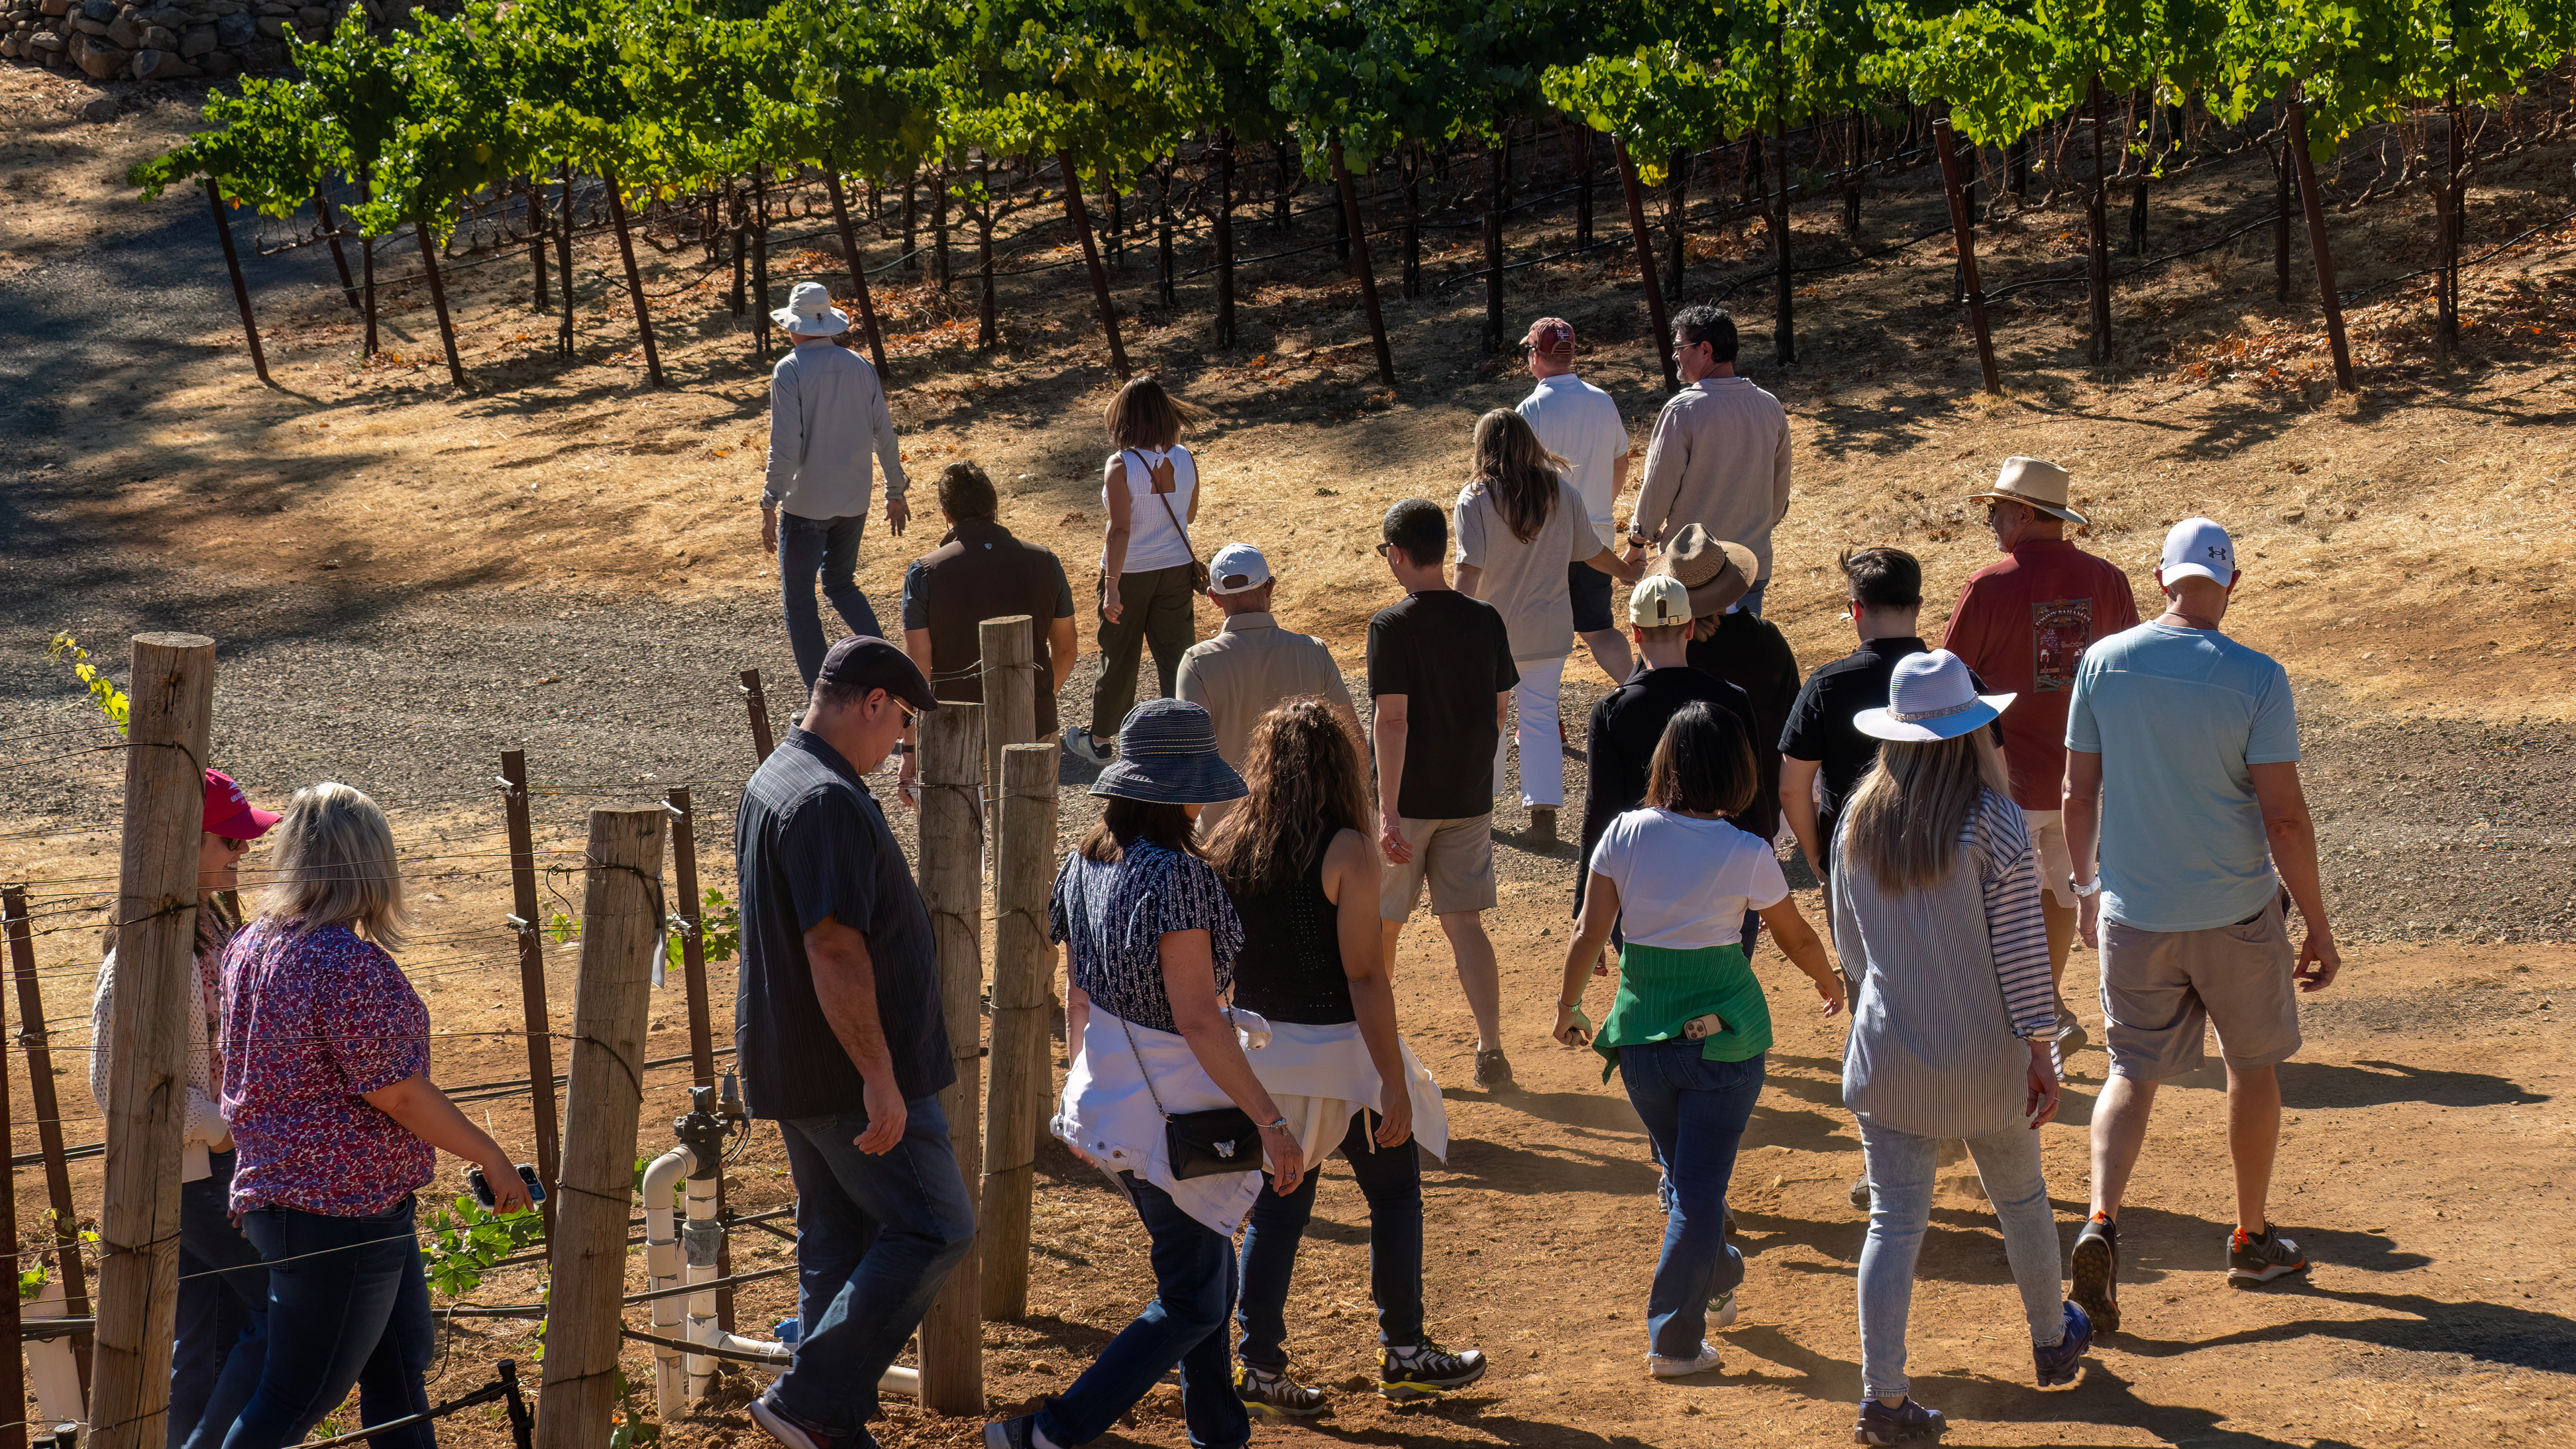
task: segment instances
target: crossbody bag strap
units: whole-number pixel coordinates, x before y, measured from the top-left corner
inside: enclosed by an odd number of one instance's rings
[[[1140,1075],[1157,1110],[1169,1120],[1173,1117],[1162,1103],[1152,1084],[1149,1072],[1133,1035],[1132,1028],[1124,1017],[1117,1017],[1139,1067]],[[1229,1026],[1234,1025],[1230,1003],[1224,1010]]]
[[[1176,530],[1183,539],[1186,551],[1194,564],[1198,562],[1194,544],[1191,540],[1186,526],[1178,517],[1176,512],[1172,507],[1169,494],[1156,494],[1155,496],[1165,509],[1167,514],[1175,524]]]

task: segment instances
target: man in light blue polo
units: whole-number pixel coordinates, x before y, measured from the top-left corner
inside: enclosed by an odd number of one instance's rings
[[[2265,1207],[2279,1136],[2280,1096],[2276,1068],[2300,1047],[2297,994],[2330,986],[2340,965],[2321,893],[2314,829],[2299,782],[2297,725],[2290,683],[2281,664],[2219,632],[2241,572],[2222,526],[2197,516],[2176,524],[2166,537],[2157,578],[2168,602],[2162,615],[2091,645],[2077,669],[2067,722],[2064,815],[2085,944],[2098,945],[2110,1072],[2092,1119],[2092,1212],[2074,1247],[2071,1294],[2103,1332],[2117,1330],[2117,1212],[2141,1150],[2158,1083],[2201,1066],[2205,1028],[2216,1028],[2228,1079],[2228,1135],[2236,1188],[2236,1226],[2228,1241],[2229,1279],[2244,1287],[2307,1269],[2296,1244],[2272,1230]],[[2284,903],[2295,903],[2305,935],[2293,958]]]

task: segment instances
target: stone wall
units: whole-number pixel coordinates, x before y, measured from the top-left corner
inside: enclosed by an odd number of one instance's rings
[[[326,38],[353,7],[362,11],[373,28],[383,32],[405,23],[417,8],[449,8],[413,0],[305,0],[0,0],[0,57],[85,74],[94,79],[171,80],[285,68],[290,35],[314,42]]]

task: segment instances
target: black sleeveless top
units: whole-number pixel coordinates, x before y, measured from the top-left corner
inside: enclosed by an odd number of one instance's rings
[[[1244,929],[1244,946],[1236,961],[1234,1002],[1275,1022],[1327,1025],[1355,1022],[1356,1018],[1338,939],[1336,906],[1327,898],[1322,885],[1323,862],[1331,835],[1297,881],[1272,892],[1233,898]]]

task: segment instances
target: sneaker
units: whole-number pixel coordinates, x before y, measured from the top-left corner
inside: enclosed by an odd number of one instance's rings
[[[1106,767],[1114,758],[1114,751],[1097,745],[1083,725],[1067,725],[1061,733],[1061,743],[1065,753],[1077,760],[1095,767]]]
[[[753,1399],[749,1406],[750,1415],[760,1428],[788,1449],[846,1449],[856,1441],[842,1439],[824,1432],[791,1415],[774,1401],[770,1394],[765,1393]]]
[[[2045,1389],[2065,1386],[2076,1382],[2081,1358],[2090,1350],[2093,1335],[2091,1321],[2079,1304],[2069,1301],[2064,1304],[2064,1336],[2059,1344],[2045,1347],[2034,1346],[2033,1350],[2038,1386]]]
[[[1271,1414],[1295,1418],[1309,1417],[1322,1413],[1328,1404],[1324,1392],[1298,1384],[1283,1371],[1271,1372],[1246,1364],[1238,1372],[1236,1390],[1248,1409],[1256,1415]]]
[[[2074,1246],[2071,1260],[2072,1300],[2086,1313],[2095,1331],[2103,1333],[2117,1332],[2121,1321],[2117,1299],[2118,1233],[2116,1222],[2098,1212],[2085,1223]]]
[[[2062,1061],[2088,1044],[2089,1038],[2085,1028],[2072,1012],[2061,1003],[2059,1008],[2056,1037],[2058,1053]]]
[[[1036,1439],[1033,1414],[1005,1421],[991,1422],[983,1425],[982,1440],[985,1449],[1035,1449]]]
[[[2248,1287],[2270,1282],[2282,1276],[2307,1271],[2309,1264],[2293,1241],[2281,1236],[2268,1224],[2261,1236],[2249,1235],[2240,1228],[2232,1232],[2229,1244],[2229,1281],[2233,1286]]]
[[[1909,1398],[1892,1410],[1873,1398],[1862,1400],[1859,1419],[1853,1434],[1853,1442],[1862,1445],[1886,1446],[1919,1439],[1936,1439],[1949,1428],[1944,1414]]]
[[[1474,1085],[1479,1091],[1496,1092],[1512,1089],[1516,1085],[1512,1069],[1503,1049],[1477,1051],[1474,1064]]]
[[[1470,1349],[1463,1353],[1450,1352],[1427,1340],[1415,1346],[1382,1348],[1379,1393],[1390,1402],[1405,1403],[1433,1397],[1442,1392],[1465,1388],[1482,1379],[1488,1364],[1479,1350]]]
[[[1848,1199],[1853,1207],[1866,1211],[1870,1208],[1872,1199],[1871,1188],[1866,1178],[1860,1178],[1852,1181],[1847,1190]]]
[[[1557,840],[1557,807],[1533,806],[1529,809],[1526,837],[1532,844],[1553,845]]]
[[[1687,1358],[1649,1353],[1647,1357],[1647,1366],[1651,1375],[1660,1378],[1676,1378],[1717,1371],[1721,1366],[1719,1351],[1715,1346],[1703,1341],[1698,1354]]]
[[[1738,1296],[1736,1290],[1729,1290],[1708,1310],[1712,1325],[1718,1328],[1732,1327],[1738,1316]]]

